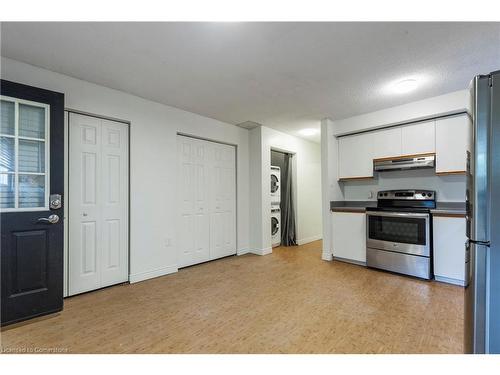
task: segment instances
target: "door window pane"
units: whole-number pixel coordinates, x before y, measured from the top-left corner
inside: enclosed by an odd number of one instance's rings
[[[15,174],[0,174],[0,208],[15,208]]]
[[[13,172],[15,169],[15,142],[14,138],[0,137],[0,172]]]
[[[15,103],[2,100],[1,102],[0,113],[1,120],[0,127],[0,134],[14,135],[15,131]]]
[[[0,116],[1,120],[0,135],[0,208],[7,211],[22,209],[34,210],[48,207],[47,192],[50,191],[46,166],[48,157],[49,145],[48,133],[46,133],[48,108],[45,104],[32,102],[5,97],[1,97],[1,111]]]
[[[19,175],[19,200],[18,204],[19,208],[38,207],[43,207],[45,204],[45,176],[41,175]]]
[[[23,104],[19,104],[19,136],[23,137],[27,137],[43,139],[45,138],[45,110],[44,108]]]
[[[22,172],[45,173],[45,143],[40,141],[36,141],[19,139],[19,160],[18,158],[19,171]]]

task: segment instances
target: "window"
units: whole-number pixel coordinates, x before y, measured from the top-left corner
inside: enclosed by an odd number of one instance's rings
[[[0,210],[5,211],[23,211],[48,209],[49,187],[49,177],[47,169],[49,165],[49,105],[1,96],[0,119]]]

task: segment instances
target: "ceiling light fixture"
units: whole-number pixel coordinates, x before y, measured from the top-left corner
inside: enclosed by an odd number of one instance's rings
[[[316,135],[319,131],[318,129],[310,128],[307,128],[300,130],[299,133],[300,134],[304,136],[311,136]]]
[[[392,85],[392,91],[399,94],[402,94],[410,92],[414,90],[418,87],[418,81],[415,79],[405,79],[397,82]]]

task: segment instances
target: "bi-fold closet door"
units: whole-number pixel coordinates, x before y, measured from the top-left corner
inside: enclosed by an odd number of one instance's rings
[[[177,140],[178,150],[178,193],[179,199],[178,244],[179,244],[178,263],[179,268],[227,256],[236,254],[236,158],[235,147],[219,143],[196,139],[179,135]]]
[[[69,113],[69,202],[68,251],[69,295],[76,294],[127,281],[128,277],[128,173],[128,124],[79,114]]]

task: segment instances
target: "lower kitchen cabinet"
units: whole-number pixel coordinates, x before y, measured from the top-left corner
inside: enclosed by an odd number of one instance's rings
[[[434,268],[435,280],[445,282],[464,286],[465,277],[465,253],[466,231],[466,221],[464,217],[433,216],[433,236]]]
[[[364,212],[332,212],[332,250],[334,258],[339,258],[357,263],[366,264],[366,216]]]

